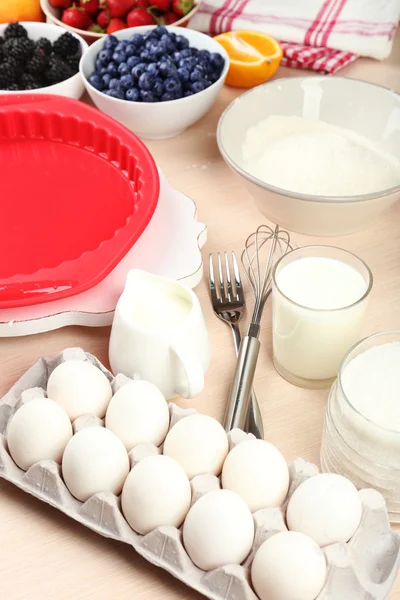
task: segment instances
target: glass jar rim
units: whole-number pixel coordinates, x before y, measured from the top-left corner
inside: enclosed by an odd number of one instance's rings
[[[327,313],[331,314],[337,312],[350,309],[356,306],[365,300],[369,295],[373,286],[373,274],[366,262],[357,255],[340,247],[327,245],[309,245],[295,248],[280,257],[274,266],[272,274],[272,280],[275,287],[284,298],[291,304],[304,310],[315,312],[322,314]],[[340,251],[351,256],[360,262],[367,271],[369,283],[368,284],[366,290],[361,297],[351,304],[342,307],[330,309],[312,308],[299,303],[293,300],[283,293],[277,282],[276,276],[278,267],[284,259],[296,252],[306,249],[319,249],[321,248],[326,248]]]
[[[372,334],[360,340],[350,348],[341,361],[338,372],[337,380],[337,384],[344,399],[348,406],[366,422],[379,430],[400,436],[400,430],[394,430],[383,426],[376,423],[364,415],[352,404],[345,392],[343,386],[342,377],[350,355],[360,346],[366,342],[375,339],[377,339],[383,336],[391,335],[398,336],[398,340],[400,343],[400,330],[389,330]]]

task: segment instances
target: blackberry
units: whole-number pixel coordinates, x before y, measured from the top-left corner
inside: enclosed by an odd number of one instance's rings
[[[69,78],[75,74],[72,69],[70,65],[69,65],[59,57],[53,55],[50,60],[49,67],[46,73],[46,79],[50,85],[52,85],[63,81]]]
[[[28,33],[26,29],[19,23],[17,22],[13,22],[15,23],[10,23],[6,28],[4,32],[4,36],[6,40],[13,38],[26,38],[28,37]]]
[[[34,75],[39,75],[44,73],[47,68],[49,64],[49,58],[44,54],[43,50],[34,49],[36,50],[30,60],[26,63],[25,70],[28,73]]]
[[[6,89],[16,81],[15,74],[12,66],[8,62],[4,62],[4,63],[0,65],[0,89]]]
[[[23,62],[27,60],[27,59],[31,57],[35,48],[35,43],[31,40],[27,38],[12,38],[5,42],[2,48],[4,51],[5,56],[15,58],[16,61]]]
[[[4,89],[7,91],[19,91],[21,89],[19,85],[15,83],[14,83]]]
[[[44,87],[44,82],[39,79],[35,76],[28,73],[24,73],[20,78],[18,83],[19,85],[19,89],[29,90],[32,89],[37,89],[43,87]]]
[[[43,38],[38,38],[40,39],[36,41],[36,47],[38,50],[42,50],[46,56],[50,56],[53,50],[53,47],[51,42],[46,38],[41,37]]]
[[[65,61],[71,68],[76,74],[79,70],[79,64],[81,56],[81,52],[79,50],[79,52],[66,58]],[[1,52],[1,47],[0,50]]]
[[[78,39],[68,32],[66,32],[57,39],[53,44],[53,49],[54,53],[62,57],[65,57],[77,54],[80,48],[80,43]]]

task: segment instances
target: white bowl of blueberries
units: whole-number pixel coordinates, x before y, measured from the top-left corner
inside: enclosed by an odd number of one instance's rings
[[[99,109],[119,121],[139,136],[146,139],[165,139],[178,135],[205,115],[213,105],[224,84],[229,65],[229,58],[223,47],[211,37],[196,31],[177,27],[144,26],[122,30],[95,42],[83,56],[80,65],[80,72],[90,97]]]

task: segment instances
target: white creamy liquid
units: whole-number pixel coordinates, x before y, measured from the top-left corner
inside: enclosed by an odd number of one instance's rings
[[[248,129],[242,149],[242,154],[245,168],[250,174],[271,185],[284,189],[304,194],[330,196],[351,196],[371,193],[391,188],[400,184],[400,162],[392,155],[382,149],[378,145],[351,130],[340,128],[322,121],[313,121],[294,116],[286,116],[272,115],[265,120]]]
[[[353,267],[339,260],[325,257],[305,257],[293,261],[284,266],[277,276],[277,286],[281,293],[274,289],[273,298],[273,340],[275,360],[288,372],[300,378],[325,380],[335,377],[341,360],[349,348],[359,339],[366,306],[365,302],[356,303],[366,293],[367,285],[361,274]]]
[[[173,328],[187,318],[192,308],[192,304],[189,297],[177,294],[175,288],[165,288],[160,286],[152,287],[150,294],[138,294],[134,299],[130,313],[131,318],[134,323],[148,329],[166,329]]]
[[[350,361],[344,370],[342,376],[342,382],[343,390],[349,401],[361,414],[374,423],[386,429],[393,430],[400,432],[400,342],[393,342],[373,347],[360,354]]]

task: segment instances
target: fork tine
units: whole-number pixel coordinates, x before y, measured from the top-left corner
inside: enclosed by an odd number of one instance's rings
[[[215,284],[214,266],[213,261],[213,257],[211,253],[210,252],[209,259],[209,284],[211,295],[211,297],[213,305],[218,304],[219,300]]]
[[[240,272],[237,261],[236,256],[234,252],[232,252],[232,261],[235,281],[236,293],[237,299],[242,302],[244,301],[244,296],[242,284],[241,279]]]
[[[218,269],[219,273],[220,293],[220,297],[223,302],[226,302],[227,298],[225,291],[224,279],[223,274],[221,256],[219,252],[218,253]]]
[[[227,252],[225,251],[224,255],[225,259],[226,278],[227,282],[227,286],[228,298],[230,302],[234,296],[233,291],[231,278],[230,267]]]

